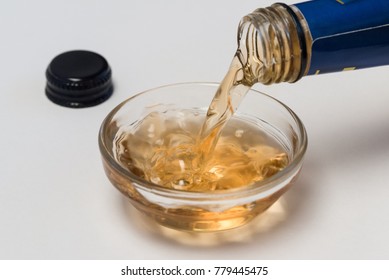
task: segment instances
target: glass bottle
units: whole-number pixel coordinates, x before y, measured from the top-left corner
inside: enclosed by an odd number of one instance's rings
[[[277,3],[265,8],[258,9],[243,18],[240,23],[238,33],[238,40],[239,46],[237,55],[244,66],[247,77],[247,71],[255,79],[254,83],[270,84],[284,82],[295,82],[307,75],[313,75],[372,67],[385,65],[389,65],[389,0],[314,0],[292,5]]]

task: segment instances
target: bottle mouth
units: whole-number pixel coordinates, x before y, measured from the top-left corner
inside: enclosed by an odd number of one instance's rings
[[[257,79],[257,82],[264,84],[270,84],[284,82],[296,82],[304,76],[308,70],[308,52],[307,45],[309,33],[308,29],[303,26],[304,22],[303,17],[298,14],[289,5],[278,3],[266,8],[260,8],[242,18],[238,30],[238,50],[242,65],[246,65]]]

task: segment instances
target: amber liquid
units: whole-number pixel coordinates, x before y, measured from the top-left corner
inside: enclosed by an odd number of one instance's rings
[[[199,144],[199,133],[206,117],[206,113],[193,110],[167,110],[162,112],[152,112],[143,119],[136,130],[117,134],[114,147],[117,161],[133,173],[149,181],[169,189],[207,193],[243,187],[273,176],[287,165],[289,160],[287,154],[276,140],[260,128],[235,114],[226,124],[223,128],[214,147],[211,156],[200,155],[200,149],[206,148],[209,152],[209,147]],[[270,207],[287,188],[281,189],[272,195],[239,204],[232,203],[230,207],[222,210],[218,208],[217,203],[213,206],[187,205],[150,203],[146,197],[139,193],[136,187],[119,173],[106,164],[106,172],[112,183],[124,194],[131,199],[132,203],[140,212],[144,213],[162,225],[176,229],[205,232],[229,229],[243,225]]]
[[[260,181],[273,175],[286,166],[288,162],[287,155],[275,140],[254,125],[240,118],[232,118],[222,131],[216,144],[204,142],[199,145],[198,133],[204,121],[204,115],[197,111],[187,110],[178,111],[153,112],[146,116],[137,130],[130,133],[122,133],[116,140],[116,152],[117,160],[124,166],[138,175],[149,181],[167,188],[200,192],[207,192],[235,188],[249,185],[256,181]],[[201,152],[205,151],[210,154],[210,145],[214,145],[211,155],[206,157]]]

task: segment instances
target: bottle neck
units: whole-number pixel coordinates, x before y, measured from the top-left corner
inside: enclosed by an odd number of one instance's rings
[[[258,9],[243,18],[240,23],[238,31],[238,49],[237,54],[244,68],[247,84],[252,84],[256,83],[269,84],[284,82],[295,82],[308,73],[311,57],[310,46],[312,41],[308,26],[299,10],[281,3],[277,3],[269,7]]]
[[[242,19],[238,31],[238,42],[239,46],[237,54],[243,67],[245,75],[248,79],[247,85],[256,83],[269,84],[284,82],[296,82],[302,77],[308,75],[314,75],[389,65],[389,1],[385,0],[333,1],[318,0],[302,2],[291,6],[281,3],[277,3],[269,7],[256,10]]]

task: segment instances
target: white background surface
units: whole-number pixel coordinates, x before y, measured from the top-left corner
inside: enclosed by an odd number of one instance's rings
[[[389,96],[387,67],[304,78],[297,83],[254,87],[279,99],[291,107],[305,123],[309,138],[309,146],[303,171],[296,185],[283,198],[277,209],[266,216],[272,225],[267,231],[262,218],[240,231],[215,235],[194,236],[162,231],[140,219],[119,192],[111,186],[103,171],[97,144],[97,133],[102,120],[114,106],[135,93],[161,85],[189,81],[221,81],[236,48],[236,28],[241,17],[256,8],[269,5],[274,1],[190,0],[74,1],[19,1],[1,1],[0,8],[0,129],[0,259],[389,259]],[[114,95],[103,104],[88,109],[68,109],[51,103],[44,94],[46,67],[53,57],[62,52],[74,49],[92,50],[105,56],[112,68],[115,86]]]

